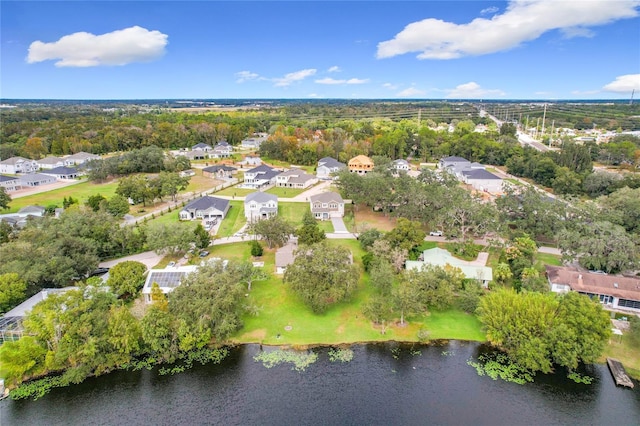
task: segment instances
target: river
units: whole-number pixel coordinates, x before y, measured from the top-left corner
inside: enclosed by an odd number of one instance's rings
[[[330,362],[325,349],[315,349],[320,358],[303,372],[293,371],[289,365],[281,365],[268,369],[252,358],[262,349],[259,345],[244,345],[232,350],[230,356],[218,365],[197,366],[180,374],[161,376],[156,371],[118,372],[88,380],[79,385],[57,389],[37,401],[0,401],[0,422],[1,426],[20,425],[371,425],[628,425],[640,425],[640,383],[636,382],[635,390],[617,388],[605,365],[590,366],[586,371],[595,379],[591,385],[577,384],[560,374],[538,376],[534,383],[520,385],[480,376],[466,362],[488,348],[476,343],[453,341],[447,343],[425,346],[398,346],[392,343],[353,346],[354,359],[347,363]]]

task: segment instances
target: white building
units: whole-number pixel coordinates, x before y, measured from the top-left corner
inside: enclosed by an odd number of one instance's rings
[[[333,217],[344,217],[344,201],[338,192],[325,192],[310,196],[310,206],[312,214],[316,219],[325,220],[329,220]]]
[[[244,202],[244,213],[248,223],[253,221],[268,218],[277,215],[278,207],[278,197],[275,195],[262,192],[254,192],[246,196]]]
[[[304,170],[300,169],[290,169],[286,171],[281,173],[276,176],[276,186],[280,187],[293,188],[303,189],[307,188],[316,183],[317,183],[318,179],[316,176],[308,174]]]
[[[83,152],[78,152],[78,153],[67,156],[63,158],[65,166],[75,166],[84,164],[89,161],[93,160],[97,160],[101,158],[100,156],[94,154]]]
[[[224,219],[230,207],[229,200],[208,196],[203,196],[187,204],[179,213],[180,220],[190,220],[201,219],[205,220],[210,219]]]
[[[276,180],[276,176],[282,172],[272,168],[264,164],[249,170],[244,173],[244,179],[243,186],[246,188],[260,189],[275,184]]]
[[[474,279],[480,281],[484,287],[487,287],[489,282],[493,280],[492,272],[492,268],[473,264],[454,257],[447,250],[441,249],[437,247],[423,251],[423,261],[415,261],[407,260],[405,264],[406,270],[421,270],[427,265],[442,267],[450,266],[451,267],[459,268],[467,279]]]
[[[170,267],[163,269],[151,269],[148,273],[142,290],[142,294],[146,303],[152,303],[151,293],[153,284],[157,283],[163,294],[167,294],[171,292],[180,285],[185,277],[189,274],[197,270],[197,265],[186,265],[188,266]]]
[[[34,160],[28,159],[21,157],[11,157],[5,160],[0,161],[0,173],[5,174],[33,173],[38,170],[38,165]]]
[[[42,159],[36,161],[36,163],[40,169],[44,170],[48,170],[64,166],[64,161],[61,157],[49,156]]]
[[[342,163],[335,159],[330,157],[324,157],[318,161],[316,171],[316,175],[318,179],[331,179],[334,174],[347,167],[345,163]]]

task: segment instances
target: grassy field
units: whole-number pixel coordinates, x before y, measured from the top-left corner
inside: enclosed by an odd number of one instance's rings
[[[544,267],[544,265],[562,266],[561,256],[545,253],[539,253],[539,251],[536,255],[536,266]]]
[[[220,225],[217,235],[220,237],[227,237],[232,236],[236,232],[246,223],[246,219],[244,213],[244,201],[230,201],[231,206],[225,218]]]
[[[274,186],[266,191],[267,193],[275,195],[281,198],[291,198],[296,196],[304,192],[313,187],[314,186],[304,189],[277,187]]]
[[[638,380],[640,380],[640,348],[634,348],[627,339],[626,336],[613,336],[606,347],[602,357],[599,361],[605,363],[607,358],[614,358],[622,362],[628,374]]]
[[[302,224],[302,219],[306,211],[311,207],[306,203],[282,202],[278,202],[278,215],[284,219],[295,227],[297,227]]]
[[[248,298],[248,302],[258,307],[258,316],[247,315],[244,319],[244,327],[231,339],[238,343],[258,343],[296,346],[396,340],[401,341],[418,341],[417,335],[420,330],[427,330],[431,339],[445,338],[484,341],[485,337],[476,318],[454,309],[442,312],[431,311],[430,314],[408,319],[409,323],[402,327],[394,323],[386,326],[384,330],[367,320],[362,313],[362,307],[372,294],[372,288],[368,284],[368,276],[363,274],[356,292],[349,301],[335,305],[322,315],[316,315],[308,308],[284,285],[280,276],[274,275],[275,267],[275,250],[266,250],[262,259],[265,263],[264,269],[271,275],[268,280],[255,282]],[[247,243],[211,247],[211,256],[240,259],[249,259],[250,249]],[[361,267],[361,257],[363,253],[357,241],[351,240],[330,240],[328,244],[347,246],[354,255],[354,261]]]
[[[45,207],[52,205],[56,205],[62,207],[64,197],[72,197],[78,200],[80,204],[84,204],[90,196],[99,194],[107,198],[114,196],[118,185],[118,181],[112,181],[100,184],[85,181],[77,184],[15,199],[11,201],[8,213],[13,213],[26,206],[33,205],[39,205]]]
[[[237,186],[233,186],[224,189],[215,193],[215,195],[220,195],[234,197],[244,197],[247,195],[256,191],[255,189],[251,189],[239,188]]]

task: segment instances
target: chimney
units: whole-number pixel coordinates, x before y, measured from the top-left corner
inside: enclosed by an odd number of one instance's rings
[[[578,284],[579,286],[583,286],[583,278],[582,274],[579,274],[578,279]]]

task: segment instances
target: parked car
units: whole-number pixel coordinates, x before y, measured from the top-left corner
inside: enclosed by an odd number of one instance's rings
[[[167,267],[174,267],[176,264],[176,262],[174,261],[172,261],[168,263]]]
[[[433,231],[429,232],[430,237],[431,236],[435,236],[439,237],[443,236],[443,232],[441,231]]]
[[[108,268],[101,267],[94,270],[88,274],[88,277],[98,276],[99,275],[103,275],[109,272],[109,268]]]
[[[203,258],[209,255],[209,252],[207,251],[202,251],[199,253],[199,257]]]

